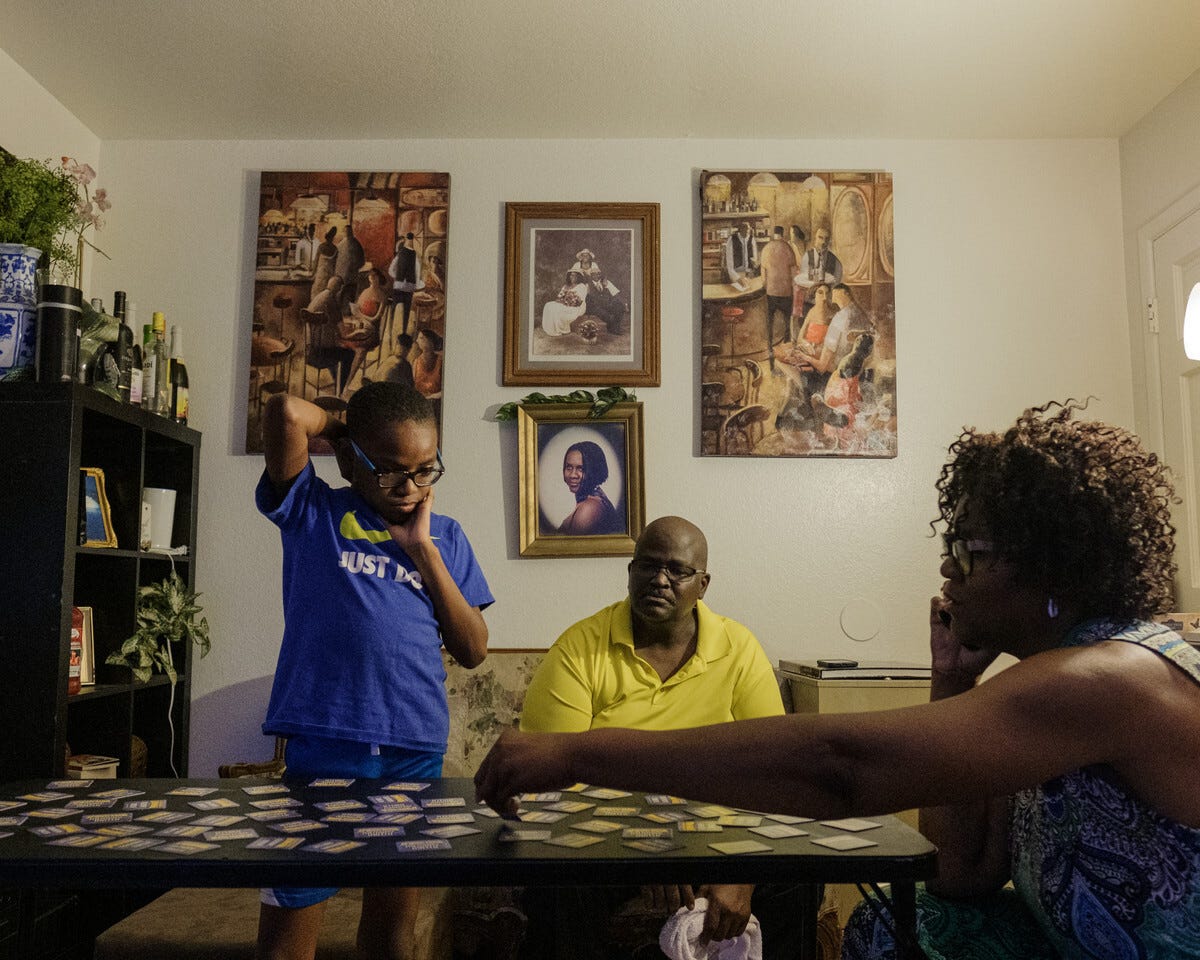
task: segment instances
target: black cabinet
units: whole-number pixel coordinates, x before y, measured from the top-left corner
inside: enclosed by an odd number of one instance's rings
[[[4,586],[0,614],[0,641],[5,669],[0,672],[0,697],[7,720],[0,741],[0,779],[64,776],[66,751],[118,757],[118,776],[130,776],[134,736],[146,745],[146,776],[187,775],[191,665],[195,650],[174,645],[179,681],[173,692],[166,676],[155,674],[148,683],[133,682],[128,669],[103,663],[134,630],[139,586],[163,580],[174,567],[184,581],[194,587],[200,433],[76,384],[0,383],[0,437],[7,455],[0,467],[0,581]],[[187,552],[176,557],[139,549],[142,489],[161,486],[177,491],[172,546],[187,546]],[[102,469],[116,547],[81,547],[81,467]],[[72,607],[89,606],[93,611],[96,683],[68,696],[68,666]]]

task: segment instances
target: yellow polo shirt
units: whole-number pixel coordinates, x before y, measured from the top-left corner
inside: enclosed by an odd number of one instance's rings
[[[663,682],[652,666],[634,651],[630,604],[628,597],[573,625],[560,636],[537,669],[526,694],[520,725],[522,730],[545,732],[574,732],[613,727],[659,730],[686,728],[742,719],[778,715],[784,712],[778,684],[768,659],[753,634],[737,622],[713,613],[702,601],[697,604],[699,632],[695,654],[674,674]]]

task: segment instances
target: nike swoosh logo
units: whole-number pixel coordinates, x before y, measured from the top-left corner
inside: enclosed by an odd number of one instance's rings
[[[346,540],[364,540],[370,543],[377,543],[390,540],[390,535],[387,530],[368,530],[363,527],[358,520],[355,511],[347,511],[340,522],[339,532]]]

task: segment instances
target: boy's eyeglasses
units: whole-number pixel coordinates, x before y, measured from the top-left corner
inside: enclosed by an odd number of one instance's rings
[[[649,579],[657,576],[660,571],[664,572],[668,580],[674,584],[690,579],[703,571],[674,562],[663,562],[646,559],[633,559],[630,564],[630,568],[639,575]]]
[[[356,443],[351,438],[349,441],[356,455],[367,469],[374,475],[380,488],[389,489],[402,486],[410,480],[418,487],[427,487],[433,485],[441,478],[445,471],[439,449],[437,453],[437,465],[422,467],[412,471],[402,470],[385,471],[377,469],[373,463]]]
[[[990,553],[995,551],[995,544],[990,541],[978,539],[947,538],[946,543],[946,554],[953,558],[964,577],[971,574],[973,567],[973,558],[975,553]]]

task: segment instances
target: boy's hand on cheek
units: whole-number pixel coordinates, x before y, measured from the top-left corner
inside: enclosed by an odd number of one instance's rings
[[[430,520],[434,498],[433,487],[428,487],[424,497],[413,511],[400,523],[388,524],[388,529],[393,541],[404,548],[431,541]]]

